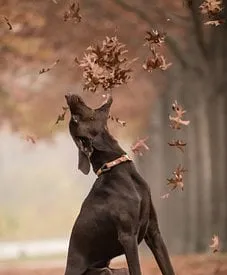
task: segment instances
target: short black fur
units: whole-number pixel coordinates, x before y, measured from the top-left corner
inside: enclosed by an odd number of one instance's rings
[[[138,253],[138,244],[144,239],[146,243],[153,253],[163,275],[175,275],[170,261],[167,250],[160,233],[156,213],[151,200],[151,196],[149,186],[137,171],[132,161],[128,161],[115,166],[108,171],[100,175],[94,183],[92,188],[82,205],[81,210],[72,230],[68,252],[67,263],[65,275],[103,275],[112,274],[121,275],[129,273],[126,269],[109,269],[110,260],[119,255],[125,254],[130,275],[141,275],[141,272]],[[92,109],[88,107],[79,96],[67,94],[66,99],[71,111],[71,119],[69,125],[71,135],[77,146],[79,151],[79,169],[86,174],[90,172],[90,163],[95,173],[105,163],[113,160],[125,154],[117,142],[109,133],[107,127],[107,121],[110,107],[112,103],[112,97],[108,98],[107,102],[97,109]]]

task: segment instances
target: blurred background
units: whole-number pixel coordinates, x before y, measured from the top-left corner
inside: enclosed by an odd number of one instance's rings
[[[82,202],[88,193],[95,178],[92,171],[87,177],[77,170],[77,150],[68,132],[68,113],[63,121],[55,125],[56,120],[65,104],[64,95],[68,91],[80,93],[88,104],[94,108],[103,103],[102,92],[92,93],[82,91],[82,73],[74,61],[75,57],[81,58],[85,49],[90,45],[101,41],[107,36],[117,35],[120,41],[126,44],[129,58],[139,57],[133,67],[133,78],[131,82],[113,90],[114,101],[111,114],[127,122],[126,128],[113,121],[109,121],[110,131],[119,141],[122,146],[135,160],[137,167],[150,186],[154,203],[157,210],[161,229],[171,255],[176,255],[173,259],[178,274],[227,274],[227,259],[225,255],[227,248],[227,145],[227,91],[227,27],[226,23],[216,27],[205,25],[198,7],[203,1],[163,0],[158,1],[146,0],[102,0],[98,1],[86,0],[80,1],[81,22],[76,24],[70,21],[64,22],[64,13],[73,2],[60,0],[0,0],[0,173],[0,267],[0,274],[11,274],[13,265],[20,275],[18,264],[29,258],[38,259],[43,258],[60,263],[60,268],[50,265],[55,274],[62,274],[65,262],[69,236]],[[167,32],[167,38],[160,51],[172,65],[166,71],[156,70],[150,74],[141,67],[149,54],[148,48],[144,46],[146,31],[156,29]],[[170,129],[168,115],[175,99],[187,110],[186,117],[191,124],[179,131]],[[177,189],[171,192],[166,181],[179,164],[188,170],[184,179],[184,191]],[[145,273],[160,274],[151,257],[151,253],[142,244],[141,253],[145,268]],[[130,147],[137,139],[149,136],[147,143],[150,148],[143,156],[135,156]],[[220,237],[221,253],[213,255],[209,247],[213,234]],[[180,138],[187,142],[185,153],[169,146],[168,142]],[[39,74],[39,70],[50,67],[59,58],[59,63],[46,73]],[[166,200],[159,197],[170,191],[170,195]],[[43,270],[37,269],[35,273],[46,274]],[[221,14],[227,19],[226,9]],[[227,1],[222,0],[225,7]]]

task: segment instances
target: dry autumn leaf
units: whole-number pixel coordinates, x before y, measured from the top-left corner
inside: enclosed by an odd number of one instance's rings
[[[162,55],[158,54],[154,48],[151,49],[152,55],[153,56],[149,56],[146,61],[143,65],[142,68],[148,72],[151,72],[156,69],[159,69],[163,71],[168,69],[172,64],[173,63],[167,63],[165,57]]]
[[[65,11],[64,16],[64,21],[68,21],[70,20],[74,22],[74,23],[78,23],[81,22],[82,17],[81,16],[79,12],[80,12],[80,7],[79,3],[74,3],[76,2],[72,3],[67,11]]]
[[[166,199],[169,198],[170,194],[171,193],[167,193],[159,197],[162,199]]]
[[[107,117],[112,120],[113,121],[114,121],[124,127],[126,126],[126,121],[121,120],[117,117],[110,115]]]
[[[9,20],[5,15],[3,18],[6,24],[8,25],[9,29],[9,30],[13,30],[12,24],[11,24]]]
[[[130,73],[132,72],[131,65],[136,59],[129,61],[125,55],[127,52],[125,45],[120,42],[116,36],[112,37],[107,37],[103,40],[101,45],[89,46],[84,54],[82,60],[75,59],[74,61],[79,64],[83,71],[84,85],[83,89],[86,91],[96,92],[97,88],[100,86],[106,91],[108,91],[123,84],[126,84],[131,78]]]
[[[164,42],[166,35],[166,33],[162,33],[157,30],[151,29],[153,30],[145,32],[148,34],[145,37],[146,42],[145,45],[149,45],[150,46],[154,44],[155,44],[159,46]]]
[[[182,167],[180,166],[182,165],[178,165],[178,166],[174,172],[173,171],[173,176],[175,177],[166,180],[168,181],[167,185],[173,185],[173,186],[171,190],[172,191],[178,187],[180,187],[183,192],[184,187],[183,178],[183,174],[188,171]]]
[[[204,0],[202,4],[200,5],[200,9],[202,14],[207,14],[209,16],[215,15],[219,13],[223,9],[222,5],[222,1],[220,0]]]
[[[147,141],[149,137],[144,137],[146,138],[140,139],[135,143],[135,144],[131,146],[131,149],[134,154],[139,154],[141,157],[143,154],[144,149],[146,150],[150,150],[150,149],[146,143],[146,141]]]
[[[211,248],[212,248],[213,252],[214,253],[218,252],[220,250],[220,246],[219,248],[220,244],[219,237],[217,235],[213,235],[212,240],[212,244],[208,246]]]
[[[172,146],[177,148],[181,151],[184,152],[184,148],[187,144],[187,143],[181,140],[174,140],[170,142],[168,142],[169,146]]]
[[[174,129],[181,129],[181,125],[188,126],[190,122],[189,120],[183,120],[183,116],[186,112],[186,110],[184,110],[182,106],[178,104],[176,99],[172,105],[172,109],[175,113],[175,116],[173,116],[169,115],[169,119],[171,123],[170,122],[170,127]]]
[[[56,121],[54,125],[60,124],[59,123],[60,121],[64,121],[65,120],[65,116],[68,110],[68,107],[63,106],[62,109],[63,109],[63,113],[59,114]]]
[[[32,144],[36,144],[36,143],[38,139],[36,136],[29,134],[24,134],[26,135],[22,135],[22,139],[26,140],[27,142],[31,142]]]
[[[54,68],[60,61],[60,59],[57,59],[50,67],[46,68],[42,68],[39,72],[39,74],[42,74],[47,72]]]
[[[226,20],[210,20],[212,21],[208,21],[203,24],[206,25],[218,26],[226,22],[224,21]]]

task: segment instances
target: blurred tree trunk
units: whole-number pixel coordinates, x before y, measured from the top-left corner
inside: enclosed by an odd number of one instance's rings
[[[195,147],[197,152],[196,158],[198,167],[197,172],[197,215],[196,246],[196,250],[199,252],[206,250],[208,241],[210,238],[211,223],[210,219],[211,215],[211,209],[210,205],[211,195],[211,158],[209,142],[210,142],[210,136],[208,130],[208,118],[207,105],[203,103],[196,111],[196,120],[193,122],[195,123],[196,139]],[[190,172],[193,173],[193,171]]]
[[[227,207],[225,206],[226,196],[227,192],[225,191],[226,179],[225,175],[226,173],[225,147],[226,147],[225,142],[226,142],[225,137],[226,120],[225,113],[225,102],[223,96],[219,95],[210,102],[210,108],[212,112],[209,117],[210,125],[210,135],[212,138],[210,146],[212,153],[212,159],[211,157],[212,165],[212,174],[213,178],[212,193],[212,209],[211,213],[213,234],[215,233],[219,235],[221,240],[224,240],[225,225],[223,222],[225,219],[225,212]]]
[[[227,251],[227,229],[226,231],[227,225],[227,201],[226,197],[227,193],[227,171],[226,167],[227,159],[227,148],[226,144],[227,136],[227,127],[226,123],[227,119],[227,94],[225,91],[224,98],[222,98],[224,107],[224,125],[225,123],[224,135],[223,139],[225,143],[225,150],[223,147],[224,157],[225,161],[224,161],[223,165],[225,172],[225,173],[223,176],[223,182],[222,191],[223,189],[222,198],[222,213],[220,218],[221,218],[224,224],[222,229],[223,239],[222,243],[224,251]]]
[[[163,187],[160,183],[165,181],[165,173],[164,146],[163,148],[164,141],[163,126],[162,128],[164,122],[162,101],[160,97],[155,102],[154,106],[152,106],[152,115],[150,120],[149,131],[148,135],[150,135],[150,143],[152,144],[151,149],[151,154],[146,153],[139,159],[137,164],[140,166],[144,177],[148,182],[151,188],[152,199],[154,202],[155,207],[158,213],[162,211],[162,205],[160,199],[160,197],[164,191]],[[160,218],[160,224],[162,221]]]
[[[192,252],[196,250],[195,237],[197,233],[197,222],[198,218],[197,205],[197,199],[198,195],[197,188],[197,180],[198,166],[195,160],[196,158],[196,152],[197,152],[195,144],[196,144],[196,138],[195,123],[196,119],[192,116],[190,127],[186,127],[186,132],[184,140],[187,141],[187,145],[184,156],[185,162],[185,166],[188,170],[188,173],[186,174],[185,181],[186,186],[185,187],[185,200],[184,209],[187,223],[186,224],[185,234],[183,238],[185,243],[184,244],[184,252]]]

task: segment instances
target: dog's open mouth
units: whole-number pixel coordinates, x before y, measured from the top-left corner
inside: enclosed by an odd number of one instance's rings
[[[81,149],[81,150],[87,154],[89,152],[91,152],[92,148],[92,143],[90,139],[86,137],[82,137],[84,136],[80,137],[77,137],[78,143],[79,143],[78,145]]]
[[[93,110],[86,105],[83,100],[79,95],[69,93],[65,95],[65,98],[68,106],[70,110],[71,114],[79,114],[83,116],[84,117],[91,117],[93,113]]]
[[[86,106],[84,102],[80,96],[78,95],[73,94],[69,93],[68,92],[65,96],[66,101],[69,107],[73,107],[73,105],[77,106],[75,105],[79,106],[80,104]]]
[[[83,147],[87,147],[90,143],[90,139],[86,137],[79,137],[79,139],[82,146],[83,144]]]

